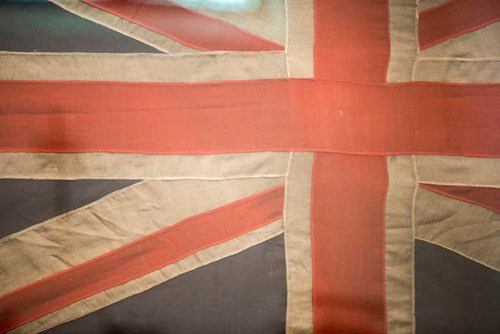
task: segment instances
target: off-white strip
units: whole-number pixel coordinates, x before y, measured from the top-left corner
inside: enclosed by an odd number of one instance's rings
[[[420,182],[423,183],[455,185],[493,187],[500,187],[500,158],[479,158],[471,157],[449,156],[421,155],[417,155],[416,160]]]
[[[311,191],[312,175],[313,153],[291,153],[286,181],[286,190],[284,210],[285,244],[287,275],[287,304],[286,333],[312,333],[313,329],[312,296],[312,256],[311,243],[310,220]]]
[[[482,207],[437,194],[431,191],[420,188],[417,199],[416,212],[416,237],[444,246],[466,256],[470,259],[494,269],[500,272],[500,215]]]
[[[460,59],[452,60],[433,60],[417,59],[414,78],[417,81],[445,82],[468,83],[500,83],[500,60],[464,61]]]
[[[258,5],[252,6],[250,3],[248,9],[244,9],[236,8],[230,4],[221,4],[220,10],[212,9],[201,1],[191,3],[183,1],[178,1],[174,0],[182,6],[189,7],[197,11],[230,23],[244,30],[281,45],[285,45],[285,0],[268,0],[252,1]]]
[[[195,82],[229,80],[245,80],[283,78],[287,76],[286,68],[285,53],[280,50],[270,52],[202,52],[194,54],[177,55],[173,54],[109,54],[87,53],[32,53],[0,52],[0,80],[92,80],[146,82]]]
[[[476,58],[500,57],[500,22],[496,22],[482,28],[445,41],[434,46],[420,51],[420,57],[442,57],[465,58],[471,58],[471,62]]]
[[[387,333],[414,333],[413,296],[413,232],[412,225],[413,197],[417,184],[411,156],[398,155],[387,157],[388,163],[389,183],[385,214],[386,238],[385,259],[386,288]]]
[[[314,75],[314,7],[313,0],[286,0],[286,17],[287,27],[286,54],[289,71],[289,77],[294,78],[312,78]]]
[[[49,1],[74,14],[91,21],[121,33],[127,36],[149,45],[161,51],[168,53],[174,53],[199,52],[199,50],[194,49],[169,38],[161,34],[155,32],[129,21],[107,12],[99,9],[81,1],[55,0],[49,0]]]
[[[260,152],[256,153],[223,154],[213,155],[152,155],[109,153],[0,153],[0,178],[33,179],[151,179],[161,180],[184,179],[221,179],[259,177],[280,177],[285,175],[287,165],[288,153],[280,152]]]
[[[387,74],[387,82],[407,82],[412,80],[412,74],[415,61],[418,53],[417,22],[417,0],[389,0],[390,20],[390,57],[389,66]]]
[[[224,205],[283,183],[283,178],[264,178],[262,179],[240,179],[216,181],[194,180],[162,181],[144,181],[115,192],[93,203],[46,221],[0,240],[0,295],[91,259],[192,216]]]
[[[10,333],[31,333],[40,332],[98,310],[104,307],[144,291],[182,274],[221,259],[235,254],[241,252],[250,247],[263,242],[283,232],[283,222],[280,220],[273,223],[218,245],[207,248],[192,255],[142,277],[112,288],[50,314],[9,332]]]

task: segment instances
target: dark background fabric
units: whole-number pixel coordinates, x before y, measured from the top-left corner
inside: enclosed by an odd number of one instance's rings
[[[162,53],[159,50],[113,30],[86,19],[80,17],[60,8],[56,5],[45,0],[6,1],[0,0],[0,51],[33,52],[85,52],[108,53]]]
[[[263,333],[268,334],[285,333],[286,301],[286,279],[283,234],[237,254],[186,273],[153,288],[75,320],[46,331],[45,334],[88,333],[113,334],[122,333],[168,333],[176,334],[209,333],[219,334],[232,333],[248,334]]]
[[[136,180],[31,180],[9,179],[0,179],[0,238],[22,230],[33,225],[93,202],[110,193],[131,185],[139,181]]]
[[[436,245],[424,241],[416,240],[415,245],[415,255],[416,330],[418,334],[457,334],[461,333],[474,334],[496,334],[500,333],[500,274],[494,270],[466,258],[458,254]]]

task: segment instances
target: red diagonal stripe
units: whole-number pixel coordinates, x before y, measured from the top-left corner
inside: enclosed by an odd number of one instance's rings
[[[499,20],[500,20],[500,0],[452,0],[435,7],[432,7],[427,10],[423,11],[419,14],[419,41],[421,49],[425,49],[449,39],[475,30]]]
[[[313,293],[314,333],[385,333],[385,294],[384,251],[385,239],[384,212],[387,187],[386,157],[375,157],[321,153],[316,155],[313,170],[311,209],[311,229],[313,253]]]
[[[93,152],[97,151],[175,154],[218,153],[256,151],[318,151],[366,154],[445,154],[494,157],[500,155],[500,112],[500,85],[464,85],[419,83],[397,84],[365,84],[343,83],[321,80],[262,80],[213,83],[185,84],[171,84],[92,82],[42,82],[0,81],[0,151],[15,152]]]
[[[168,0],[161,1],[155,0],[129,0],[125,1],[107,0],[81,0],[91,5],[166,36],[190,47],[202,50],[254,51],[263,51],[284,50],[283,46],[243,30],[226,22],[180,6]]]
[[[420,184],[420,187],[439,194],[445,196],[480,206],[500,214],[500,188],[482,187],[462,186],[448,185]]]
[[[112,287],[139,277],[179,260],[200,250],[223,242],[273,222],[281,218],[284,195],[284,188],[279,186],[211,211],[192,217],[96,258],[53,275],[0,297],[0,333],[7,331]]]

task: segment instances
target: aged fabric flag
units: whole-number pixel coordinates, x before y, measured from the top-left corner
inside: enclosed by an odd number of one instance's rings
[[[375,333],[500,333],[500,0],[4,0],[0,2],[0,333]]]

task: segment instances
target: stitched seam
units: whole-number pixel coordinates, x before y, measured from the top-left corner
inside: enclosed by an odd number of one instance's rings
[[[385,72],[385,76],[384,78],[386,82],[388,80],[390,64],[391,62],[391,56],[392,44],[393,44],[391,40],[391,8],[390,1],[387,1],[386,3],[387,23],[386,21],[387,38],[389,53],[388,57],[386,57]],[[387,328],[385,325],[385,332],[387,332]]]
[[[412,198],[411,219],[412,236],[411,243],[412,252],[411,271],[411,308],[412,329],[412,333],[416,332],[415,304],[415,246],[416,224],[416,205],[418,190],[419,181],[417,164],[415,155],[412,155],[412,159],[413,169],[415,181],[414,189]]]
[[[0,55],[21,56],[29,56],[36,57],[45,56],[50,58],[54,58],[58,56],[77,57],[100,58],[108,57],[113,58],[137,57],[146,58],[158,58],[175,59],[181,56],[187,56],[204,58],[215,55],[244,56],[253,56],[265,54],[284,54],[284,50],[262,51],[227,51],[223,50],[217,51],[191,52],[167,53],[119,53],[101,52],[97,53],[91,52],[38,52],[16,51],[8,51],[0,50]],[[70,82],[83,81],[95,81],[102,82],[99,80],[52,80],[39,80],[42,81],[66,81]],[[124,81],[108,80],[104,82],[145,83],[141,81]],[[171,84],[176,83],[178,84],[183,82],[172,82],[155,82],[158,83],[169,83]],[[219,80],[220,82],[233,81],[240,81],[238,80]],[[11,80],[9,81],[29,81],[31,80]],[[156,83],[152,81],[147,81],[147,84]],[[257,80],[273,80],[271,79],[254,79]],[[211,81],[211,83],[218,82],[216,81]],[[5,82],[10,80],[1,80]],[[188,82],[192,84],[197,82]]]
[[[285,50],[284,48],[285,60],[287,78],[290,78],[291,76],[290,72],[290,68],[288,56],[289,33],[289,17],[288,4],[289,0],[284,0],[285,6]]]
[[[477,62],[496,61],[500,61],[500,57],[480,57],[474,58],[454,57],[421,57],[420,56],[419,61],[454,61],[473,62]]]
[[[439,195],[466,203],[481,207],[494,212],[498,214],[500,214],[499,210],[496,208],[492,206],[490,206],[479,201],[477,201],[464,197],[436,189],[430,187],[423,183],[418,184],[421,188]]]
[[[290,325],[289,312],[291,308],[289,294],[291,290],[290,287],[289,267],[290,263],[289,255],[288,232],[288,218],[287,214],[288,204],[288,196],[289,188],[288,183],[293,156],[293,152],[290,152],[289,155],[284,185],[285,189],[284,197],[283,214],[284,235],[285,251],[285,267],[286,271],[287,293],[287,301],[286,324],[286,333],[290,332]]]
[[[315,307],[316,296],[315,281],[315,277],[314,273],[316,266],[315,248],[314,227],[314,209],[314,193],[316,177],[316,169],[318,162],[318,154],[314,154],[313,159],[312,165],[311,180],[310,208],[310,226],[311,234],[310,232],[311,246],[311,261],[312,265],[311,274],[312,296],[312,308],[313,334],[315,331],[315,320],[316,316]]]
[[[411,77],[411,81],[415,81],[416,71],[419,60],[420,52],[420,46],[418,34],[419,20],[419,0],[416,0],[415,15],[414,36],[416,51],[414,58],[412,69]]]
[[[499,188],[500,188],[500,184],[487,184],[471,183],[451,182],[430,181],[425,180],[420,180],[420,183],[432,184],[437,185],[441,185],[460,186],[479,187]]]
[[[389,190],[389,179],[388,158],[386,157],[382,160],[384,160],[385,175],[386,180],[384,199],[382,214],[383,230],[384,230],[383,235],[382,260],[383,258],[383,283],[382,283],[384,311],[384,333],[387,333],[388,324],[387,313],[387,293],[386,289],[387,281],[386,263],[387,239],[386,233],[387,233],[386,219],[386,215]]]
[[[418,171],[418,166],[417,159],[416,155],[412,155],[412,160],[414,176],[417,184],[420,182],[420,177]]]
[[[62,80],[50,79],[46,80],[36,79],[0,79],[0,83],[8,83],[13,84],[24,83],[34,85],[46,85],[53,84],[57,85],[62,83],[69,84],[91,85],[96,84],[102,85],[139,86],[145,85],[150,86],[206,86],[207,84],[225,86],[231,84],[251,81],[252,84],[262,83],[283,82],[319,82],[337,84],[352,84],[371,87],[401,87],[410,86],[463,87],[498,87],[499,83],[467,83],[445,82],[428,82],[424,81],[410,82],[377,82],[361,81],[307,78],[269,78],[271,79],[259,78],[261,79],[243,80],[238,80],[234,79],[228,80],[221,80],[186,82],[139,81],[105,80]],[[283,51],[268,51],[264,52],[229,52],[228,55],[236,54],[240,55],[271,54],[285,55]],[[6,52],[33,58],[38,58],[39,54],[34,55],[33,52]],[[178,55],[150,54],[144,55],[155,57],[164,57],[175,59]],[[90,58],[97,58],[102,54],[91,53],[89,54],[81,53],[76,56],[88,56]],[[121,54],[104,54],[108,56],[121,58]],[[75,53],[62,53],[58,56],[70,56],[75,55]],[[203,52],[195,54],[200,57],[205,57],[208,53]],[[137,54],[124,54],[125,57],[128,56],[132,57]],[[52,53],[46,53],[45,56],[51,57]],[[9,55],[3,54],[0,50],[0,55]]]
[[[82,175],[72,176],[66,176],[60,177],[49,172],[43,172],[36,174],[24,173],[24,175],[14,174],[6,174],[0,175],[0,179],[8,179],[12,178],[21,179],[35,179],[33,180],[42,179],[63,180],[76,180],[92,178],[104,180],[136,180],[159,181],[173,181],[192,180],[215,181],[242,179],[267,178],[281,178],[285,176],[284,174],[247,175],[239,175],[224,177],[211,177],[195,176],[173,177],[168,176],[162,177],[149,177],[145,175],[122,176],[118,175],[106,176],[108,175],[91,175],[90,178],[86,172],[82,173]]]
[[[268,147],[249,149],[238,149],[208,150],[201,151],[193,150],[186,151],[173,149],[164,151],[135,150],[117,149],[111,149],[107,150],[90,148],[74,150],[62,149],[38,149],[30,147],[23,147],[25,148],[3,149],[1,153],[128,153],[154,155],[161,155],[165,154],[182,155],[217,154],[243,153],[260,152],[281,152],[285,151],[304,152],[318,152],[359,155],[377,156],[384,155],[436,155],[474,157],[495,158],[500,158],[500,153],[479,153],[459,152],[431,151],[427,152],[423,151],[382,151],[378,150],[370,151],[349,151],[333,149],[316,148],[308,147],[299,148],[295,147],[286,147],[268,148]]]
[[[123,16],[114,10],[107,8],[104,6],[96,3],[90,2],[92,0],[81,0],[89,5],[107,12],[138,25],[150,30],[191,48],[204,51],[211,51],[203,46],[195,45],[191,44],[191,42],[185,41],[177,36],[173,33],[164,32],[159,29],[152,27],[147,23],[138,21],[130,17]],[[259,41],[267,44],[272,46],[278,50],[282,50],[283,46],[262,37],[258,35],[252,33],[218,18],[207,15],[187,8],[182,6],[175,5],[186,10],[194,15],[200,16],[206,18],[211,19],[225,27],[236,30],[250,38],[253,38]]]

